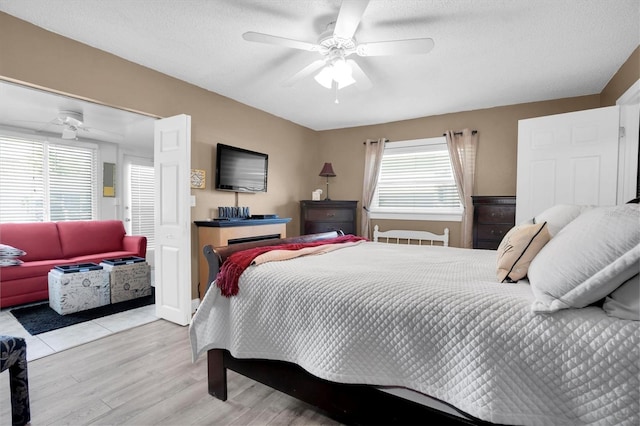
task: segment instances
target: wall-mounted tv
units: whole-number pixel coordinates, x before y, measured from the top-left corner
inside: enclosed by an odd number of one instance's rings
[[[217,148],[215,182],[216,189],[237,192],[267,192],[268,159],[268,155],[262,153],[218,143]]]

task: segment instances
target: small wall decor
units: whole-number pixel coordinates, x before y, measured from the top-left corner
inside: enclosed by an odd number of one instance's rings
[[[116,163],[108,163],[104,162],[103,165],[103,197],[115,197],[115,183]]]
[[[206,189],[206,171],[198,169],[191,169],[191,179],[190,177],[191,184],[191,188],[198,189]]]

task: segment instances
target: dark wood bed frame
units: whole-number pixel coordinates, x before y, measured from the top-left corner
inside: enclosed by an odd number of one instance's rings
[[[311,374],[296,364],[279,361],[260,359],[239,359],[232,356],[226,349],[213,349],[208,351],[208,390],[211,395],[223,401],[227,401],[227,369],[231,370],[315,406],[337,421],[349,424],[417,424],[452,425],[490,425],[465,413],[461,413],[469,418],[468,420],[389,394],[369,385],[336,383],[319,378]],[[203,251],[209,266],[208,282],[212,284],[225,258],[238,251],[268,245],[321,241],[339,236],[338,231],[280,239],[263,240],[220,247],[204,246]]]

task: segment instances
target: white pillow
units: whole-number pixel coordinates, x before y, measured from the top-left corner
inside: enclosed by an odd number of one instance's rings
[[[18,257],[23,256],[27,253],[26,252],[22,250],[9,245],[4,244],[0,244],[0,258],[14,258]]]
[[[606,298],[604,303],[603,308],[608,315],[619,318],[624,319],[640,321],[640,275],[636,274],[635,276],[625,282]]]
[[[23,261],[13,258],[6,258],[0,257],[0,267],[16,266],[20,265],[24,262]]]
[[[583,307],[602,299],[638,272],[638,263],[640,259],[640,204],[627,204],[618,206],[594,208],[583,213],[563,228],[540,252],[532,261],[528,271],[528,276],[536,300],[531,309],[538,313],[554,312],[562,309]]]
[[[594,206],[558,204],[545,210],[534,217],[533,222],[537,224],[547,222],[549,234],[553,237],[558,234],[558,232],[582,213],[595,207]]]

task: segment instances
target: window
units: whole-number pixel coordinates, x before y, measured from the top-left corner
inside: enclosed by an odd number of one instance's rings
[[[386,143],[376,190],[371,210],[371,217],[378,219],[450,220],[451,221],[461,221],[462,207],[455,182],[445,137]]]
[[[154,198],[155,194],[154,179],[154,168],[152,163],[148,164],[137,164],[133,162],[129,164],[130,189],[131,229],[131,235],[143,235],[147,237],[147,251],[152,250],[155,244],[154,237]]]
[[[96,183],[97,156],[96,149],[88,144],[67,144],[0,135],[0,222],[31,222],[77,220],[86,220],[95,219],[96,215],[97,196]]]

